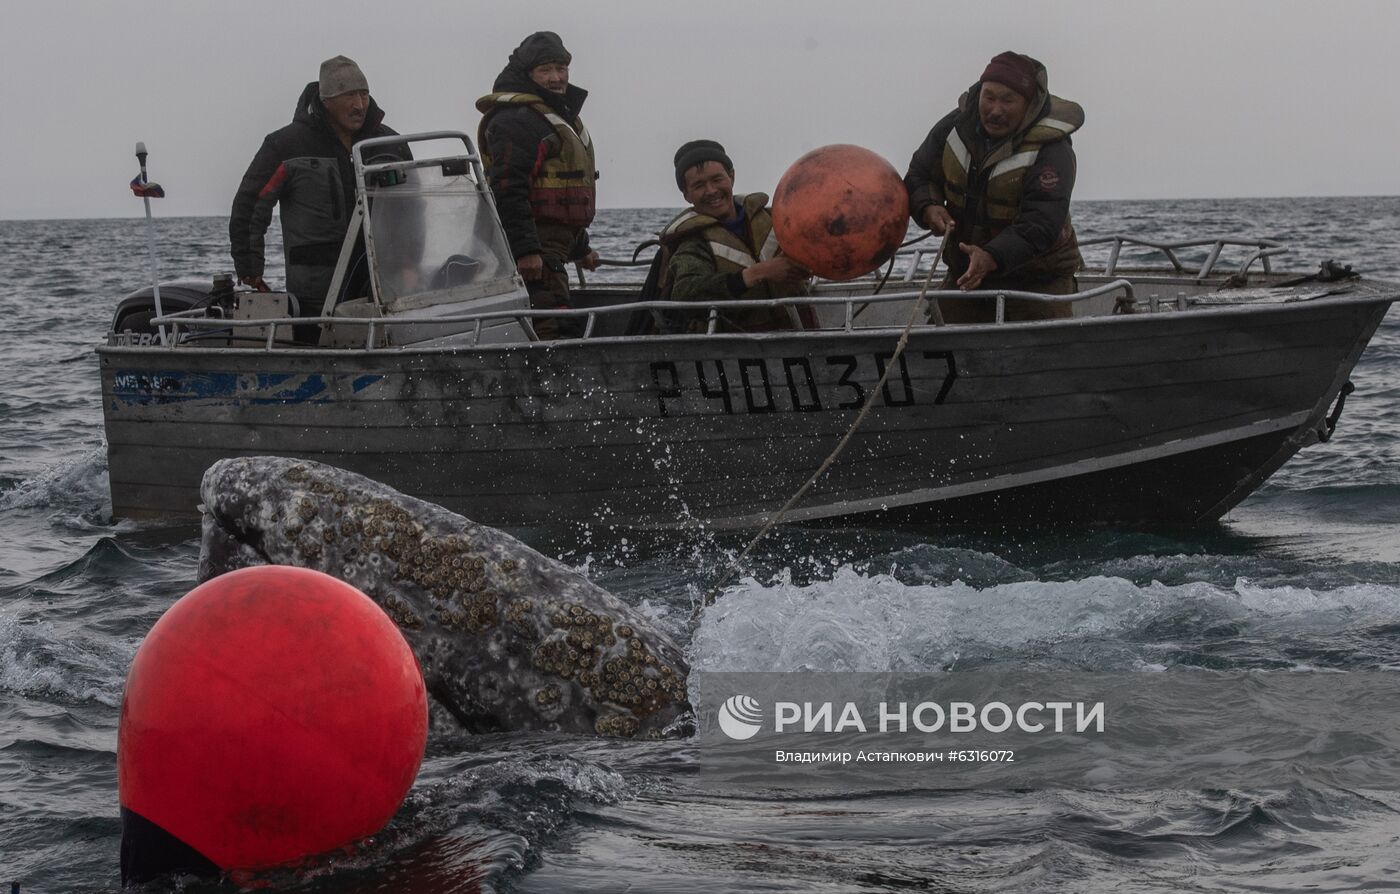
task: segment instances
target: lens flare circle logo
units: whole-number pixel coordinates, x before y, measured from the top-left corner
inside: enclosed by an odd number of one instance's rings
[[[735,695],[726,700],[718,710],[718,722],[721,729],[729,738],[736,740],[746,740],[757,734],[761,729],[762,713],[759,703],[753,698],[747,695]]]

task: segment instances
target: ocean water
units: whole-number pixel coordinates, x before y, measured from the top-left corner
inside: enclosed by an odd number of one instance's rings
[[[1304,451],[1219,524],[1187,533],[1107,530],[999,538],[863,529],[782,530],[770,536],[694,633],[688,622],[695,601],[743,546],[744,537],[614,539],[535,530],[521,534],[641,609],[685,644],[696,671],[867,671],[1052,670],[1136,673],[1190,668],[1393,672],[1400,669],[1400,312],[1391,312],[1352,376],[1356,385],[1333,441]],[[270,881],[274,888],[313,892],[785,891],[1400,891],[1400,792],[1335,788],[1303,777],[1269,789],[944,791],[869,788],[804,797],[754,784],[742,794],[709,792],[694,769],[701,758],[696,742],[627,743],[534,734],[471,736],[439,726],[414,789],[389,827],[355,852]],[[123,679],[142,637],[163,611],[194,585],[199,546],[194,526],[111,521],[95,354],[117,297],[147,281],[141,220],[0,222],[0,251],[7,260],[0,307],[12,335],[0,359],[0,876],[27,892],[114,891],[119,888],[115,745]],[[1266,236],[1295,247],[1277,266],[1309,271],[1327,257],[1400,282],[1400,197],[1077,203],[1076,222],[1083,237],[1121,232],[1163,241],[1218,235]],[[203,276],[229,269],[222,218],[158,220],[162,277]],[[669,210],[603,211],[593,238],[606,257],[626,257],[638,237],[667,221]],[[219,889],[180,881],[183,890]]]

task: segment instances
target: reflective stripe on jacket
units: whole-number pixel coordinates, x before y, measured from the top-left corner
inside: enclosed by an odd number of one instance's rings
[[[1000,145],[984,158],[976,159],[967,144],[977,142],[974,129],[961,122],[949,134],[944,149],[942,163],[945,180],[945,198],[955,217],[967,207],[968,180],[974,165],[983,172],[982,213],[998,229],[1013,220],[1018,210],[1025,175],[1034,164],[1042,145],[1062,139],[1083,124],[1083,112],[1077,105],[1050,96],[1050,110],[1023,133]]]
[[[1066,138],[1084,123],[1082,107],[1054,96],[1046,96],[1048,108],[1030,127],[982,154],[983,142],[976,131],[977,111],[974,103],[948,134],[942,154],[943,191],[946,203],[957,224],[957,240],[983,246],[1014,221],[1020,212],[1026,177],[1034,166],[1043,147]],[[1072,273],[1082,264],[1072,224],[1067,216],[1059,236],[1051,248],[1016,269],[1021,278]],[[955,244],[950,244],[947,259],[950,265],[963,261]]]
[[[750,300],[765,300],[807,294],[804,284],[776,284],[764,282],[734,293],[738,286],[726,281],[747,268],[777,256],[779,248],[771,216],[767,209],[768,196],[762,193],[734,196],[745,212],[747,241],[736,236],[716,219],[689,208],[672,220],[660,233],[665,267],[660,279],[660,293],[662,297],[684,300],[721,300],[728,297]],[[803,329],[801,314],[791,307],[756,307],[720,311],[720,331],[750,332]],[[682,320],[689,331],[704,331],[703,315]],[[683,280],[689,284],[685,294],[677,295],[672,292],[673,284]],[[707,280],[712,284],[697,291],[694,287]]]
[[[697,235],[704,239],[715,259],[718,272],[735,273],[755,264],[776,256],[778,247],[771,216],[767,210],[768,196],[762,192],[734,197],[743,206],[748,221],[752,244],[747,243],[737,237],[714,218],[690,208],[680,214],[661,231],[659,237],[663,244],[673,247],[686,239]]]

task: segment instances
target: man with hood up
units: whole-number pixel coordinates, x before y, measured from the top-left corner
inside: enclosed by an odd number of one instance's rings
[[[596,161],[592,141],[579,115],[588,91],[569,83],[570,54],[556,33],[542,30],[529,36],[514,50],[490,93],[475,104],[483,116],[478,129],[478,143],[495,201],[520,274],[527,284],[533,308],[570,308],[567,261],[577,261],[589,271],[597,267],[597,253],[590,249],[587,229],[595,214]],[[571,337],[582,333],[582,321],[536,317],[535,328],[541,338]]]
[[[286,290],[296,296],[300,316],[320,316],[355,204],[355,183],[350,148],[357,141],[397,133],[383,124],[384,114],[370,95],[367,80],[356,63],[343,55],[322,62],[318,81],[307,84],[299,97],[292,123],[268,135],[244,175],[233,202],[229,226],[231,253],[239,281],[262,291],[271,290],[263,277],[265,269],[264,239],[275,206],[279,204],[286,265]],[[347,294],[362,295],[368,283],[363,265],[351,263],[359,278],[347,284]],[[296,341],[315,344],[319,337],[318,325],[294,326]],[[408,148],[391,146],[382,155],[408,159]],[[363,255],[363,242],[356,249]]]
[[[1075,272],[1083,265],[1070,217],[1070,199],[1077,168],[1070,137],[1085,121],[1080,105],[1049,94],[1046,68],[1033,57],[1005,51],[992,59],[977,82],[962,96],[957,107],[936,124],[912,157],[905,179],[913,219],[940,236],[952,229],[944,257],[949,271],[942,288],[1017,290],[1065,295],[1077,291]],[[1011,321],[1071,315],[1070,305],[1008,299],[1005,317]],[[990,321],[995,313],[991,302],[941,299],[940,306],[949,322]]]

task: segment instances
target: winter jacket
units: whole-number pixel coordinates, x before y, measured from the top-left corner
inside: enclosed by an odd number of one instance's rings
[[[596,170],[591,140],[578,114],[588,92],[570,83],[562,95],[543,90],[531,81],[528,72],[511,63],[497,77],[492,93],[479,99],[476,107],[484,114],[477,133],[488,179],[514,258],[541,253],[541,242],[536,223],[568,227],[574,241],[564,260],[582,258],[590,252],[587,229],[594,215]]]
[[[744,208],[748,224],[745,239],[741,240],[714,218],[689,208],[670,222],[658,236],[663,248],[670,253],[662,288],[662,296],[676,300],[711,300],[728,298],[750,300],[772,299],[807,294],[804,286],[763,283],[747,288],[743,285],[742,272],[747,267],[776,256],[778,246],[767,205],[769,197],[761,192],[736,196],[735,200]],[[720,331],[754,332],[802,328],[791,309],[759,307],[722,312]],[[686,328],[704,328],[704,318],[691,314],[685,322]]]
[[[265,236],[275,205],[279,205],[287,272],[287,290],[297,295],[303,313],[319,312],[354,208],[355,190],[352,158],[333,129],[319,94],[318,82],[311,82],[304,88],[290,124],[268,135],[249,166],[235,195],[229,225],[231,252],[238,277],[263,276],[265,265]],[[355,141],[397,133],[382,124],[384,113],[371,98],[363,127],[353,136]],[[378,155],[409,158],[407,147],[388,147]]]
[[[1077,104],[1048,94],[1044,67],[1038,65],[1040,89],[1018,130],[999,141],[989,141],[981,131],[978,110],[981,82],[974,84],[959,100],[959,107],[939,121],[913,156],[905,179],[912,217],[922,224],[923,211],[932,204],[945,204],[956,222],[944,256],[952,280],[966,270],[968,259],[957,243],[980,245],[995,259],[998,268],[983,280],[982,288],[1018,288],[1033,290],[1039,284],[1073,274],[1083,264],[1070,218],[1070,200],[1076,173],[1076,162],[1069,135],[1081,126],[1085,116]]]

